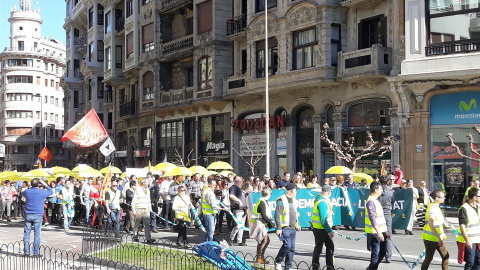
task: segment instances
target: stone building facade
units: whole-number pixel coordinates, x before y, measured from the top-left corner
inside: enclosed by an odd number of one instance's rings
[[[8,170],[26,171],[32,168],[44,146],[52,152],[53,158],[47,166],[66,166],[66,152],[62,147],[61,138],[64,132],[64,93],[60,81],[65,70],[65,46],[56,39],[41,37],[41,30],[42,20],[40,10],[32,9],[31,1],[20,1],[20,7],[13,6],[8,20],[10,24],[10,46],[4,49],[0,54],[0,142],[5,145],[4,162],[2,168]]]
[[[307,175],[317,174],[321,176],[327,168],[341,162],[335,159],[335,155],[320,139],[321,126],[327,122],[331,128],[329,132],[332,139],[338,142],[354,136],[358,147],[366,146],[366,131],[371,131],[376,141],[390,134],[399,136],[400,118],[397,112],[399,99],[389,80],[399,73],[403,52],[403,20],[396,10],[400,8],[396,2],[384,1],[319,1],[269,1],[268,14],[269,93],[270,101],[269,114],[277,120],[278,115],[285,119],[284,126],[276,125],[270,132],[270,175],[299,171]],[[265,66],[263,58],[265,54],[265,16],[262,1],[246,1],[236,0],[234,6],[234,17],[230,19],[228,37],[234,44],[233,76],[227,77],[224,86],[225,98],[234,100],[233,119],[237,120],[262,118],[265,107]],[[233,131],[233,148],[242,150],[244,144],[265,145],[265,130],[260,126],[241,128]],[[379,170],[384,162],[389,167],[399,162],[399,147],[396,143],[390,156],[362,160],[359,167]],[[251,174],[240,157],[234,154],[233,159],[234,167],[244,174]],[[255,174],[266,173],[262,165]]]

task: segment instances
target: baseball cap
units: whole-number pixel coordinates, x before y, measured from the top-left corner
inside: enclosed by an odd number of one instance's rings
[[[296,184],[292,183],[289,183],[286,187],[286,189],[287,191],[295,189],[297,189],[297,188]]]

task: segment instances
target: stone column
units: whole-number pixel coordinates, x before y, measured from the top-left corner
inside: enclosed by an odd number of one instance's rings
[[[287,171],[293,174],[296,170],[296,128],[295,121],[291,121],[290,125],[288,125],[286,129],[287,135]]]
[[[333,114],[334,126],[334,142],[337,143],[341,143],[342,139],[342,122],[345,118],[345,116],[341,113],[335,113]],[[335,165],[343,165],[343,163],[341,160],[335,159]],[[335,156],[337,155],[336,153]]]
[[[139,26],[139,20],[140,22],[139,13],[139,6],[140,1],[133,1],[133,8],[134,24],[133,36],[134,44],[134,64],[136,67],[139,63],[141,42],[140,41],[140,32],[141,30]],[[113,28],[112,31],[113,33]]]
[[[313,116],[314,132],[314,167],[313,169],[315,174],[320,175],[322,174],[322,156],[321,149],[322,145],[321,140],[321,118],[320,114],[316,114]]]
[[[390,116],[390,128],[391,134],[392,136],[399,135],[400,133],[400,122],[399,118],[397,114],[397,109],[395,108],[389,108],[388,112]],[[397,164],[400,164],[400,154],[399,152],[400,146],[398,141],[397,141],[393,143],[391,153],[391,170],[393,173],[393,166]]]
[[[274,172],[278,172],[278,167],[277,148],[277,129],[275,128],[270,128],[270,136],[269,134],[271,148],[270,153],[270,171],[265,173],[267,173],[272,178],[276,173]],[[259,176],[262,177],[264,176]]]

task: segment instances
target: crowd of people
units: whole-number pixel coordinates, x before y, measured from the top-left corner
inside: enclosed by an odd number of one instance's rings
[[[8,220],[17,219],[19,214],[25,219],[25,242],[29,244],[31,228],[35,232],[33,255],[37,256],[41,225],[59,225],[69,234],[71,224],[83,223],[94,228],[108,228],[119,234],[122,228],[127,233],[132,233],[134,240],[139,241],[139,233],[144,231],[146,243],[156,242],[151,233],[157,233],[160,226],[169,231],[172,227],[178,234],[176,244],[181,247],[188,244],[188,229],[203,226],[205,231],[204,241],[214,241],[216,235],[222,232],[224,221],[229,232],[228,245],[246,246],[244,228],[250,228],[248,236],[257,242],[256,263],[271,263],[265,260],[265,252],[270,242],[269,230],[274,231],[283,243],[275,259],[275,269],[282,269],[281,264],[285,263],[285,269],[291,269],[295,250],[296,232],[300,230],[298,208],[297,189],[314,188],[320,191],[315,199],[311,222],[315,243],[312,261],[313,270],[320,269],[319,258],[325,244],[326,250],[326,266],[334,267],[334,243],[333,208],[329,198],[335,188],[350,189],[368,189],[372,192],[365,206],[365,231],[367,235],[367,247],[371,254],[369,269],[377,269],[381,261],[390,262],[392,255],[390,235],[395,232],[392,228],[392,207],[396,189],[412,189],[414,204],[410,223],[405,233],[411,235],[415,210],[421,205],[427,206],[426,222],[422,236],[427,250],[423,269],[427,269],[435,251],[439,251],[444,262],[442,269],[448,269],[448,253],[443,241],[443,215],[438,207],[445,195],[443,191],[430,192],[423,182],[415,188],[411,179],[405,180],[398,172],[401,166],[397,166],[396,174],[374,177],[369,185],[365,179],[356,183],[352,174],[346,175],[346,182],[343,176],[325,178],[321,186],[316,175],[305,185],[304,178],[299,172],[292,177],[288,172],[283,175],[283,179],[276,175],[272,180],[269,176],[245,178],[231,174],[227,177],[195,174],[191,176],[156,177],[150,173],[139,180],[134,174],[127,178],[113,177],[107,191],[101,195],[103,178],[87,178],[80,180],[70,177],[60,177],[48,184],[39,179],[34,179],[29,183],[20,181],[16,183],[6,181],[0,191],[2,205],[1,210]],[[459,216],[462,239],[468,248],[477,245],[475,225],[480,224],[478,208],[475,204],[478,188],[472,187],[466,196],[467,203],[460,209],[465,213]],[[261,192],[261,197],[253,206],[252,215],[247,214],[247,198],[250,192]],[[268,203],[274,189],[284,189],[285,193],[276,200],[275,209]],[[465,254],[465,259],[477,263],[478,250]],[[471,217],[477,213],[477,223]],[[25,254],[31,254],[26,244]],[[356,231],[355,227],[344,226],[348,229]],[[476,207],[473,211],[469,210],[472,205]],[[431,196],[434,202],[428,201]]]

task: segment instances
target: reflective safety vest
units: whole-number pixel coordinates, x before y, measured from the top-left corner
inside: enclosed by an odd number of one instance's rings
[[[466,210],[467,216],[466,232],[470,241],[470,243],[474,244],[476,243],[480,243],[480,219],[479,221],[480,213],[479,209],[478,207],[476,211],[470,204],[466,203],[464,204],[463,204],[459,210],[463,208]],[[462,243],[466,243],[465,239],[461,233],[459,233],[457,237],[457,241]]]
[[[186,195],[177,195],[174,200],[173,202],[172,209],[174,209],[175,213],[175,218],[179,220],[183,220],[187,222],[190,222],[191,220],[189,216],[188,210],[190,205],[189,204],[190,200],[188,196]]]
[[[430,227],[428,222],[429,218],[429,214],[428,213],[432,207],[434,208],[438,208],[438,209],[440,213],[440,210],[439,205],[435,203],[431,203],[427,208],[426,211],[426,215],[425,217],[426,223],[423,228],[422,239],[434,242],[438,242],[439,239],[435,236]],[[442,240],[447,238],[444,232],[443,226],[444,222],[444,217],[442,214],[440,217],[436,216],[433,223],[435,229],[439,235]]]
[[[379,201],[370,195],[368,199],[367,198],[367,203],[371,200],[374,202],[376,210],[375,217],[376,224],[381,233],[386,232],[387,232],[386,219],[385,221],[383,209]],[[377,233],[373,227],[368,214],[368,209],[369,208],[365,207],[365,232],[368,233],[376,234]]]
[[[318,209],[318,205],[323,202],[327,204],[327,217],[326,219],[329,226],[332,227],[333,225],[333,208],[329,199],[323,198],[315,202],[313,210],[312,219],[312,224],[313,228],[320,229],[324,229],[323,225],[321,223],[321,219],[320,214]]]
[[[215,197],[213,193],[213,189],[212,191],[208,186],[204,193],[202,199],[202,213],[205,214],[209,214],[213,215],[217,212],[208,202],[205,198],[206,198],[207,193],[212,193],[211,195],[214,199]]]
[[[265,199],[261,198],[257,203],[254,208],[253,210],[253,214],[251,216],[251,221],[253,225],[255,223],[257,219],[262,218],[261,214],[257,210],[260,203],[260,202],[264,202],[266,209],[267,218],[271,219],[272,221],[272,211],[268,203]],[[268,223],[264,223],[266,227],[267,225],[268,227]]]
[[[277,203],[280,200],[283,204],[283,210],[281,214],[281,222],[282,220],[281,228],[286,227],[290,225],[289,223],[290,217],[289,204],[288,199],[284,193],[284,195],[277,199]],[[295,199],[297,198],[292,198],[295,210],[296,209],[298,209],[298,201]],[[298,225],[298,218],[299,214],[297,211],[297,214],[295,226],[296,228]]]
[[[115,192],[112,190],[110,190],[106,192],[110,193],[109,194],[109,200],[107,200],[107,207],[111,207],[108,205],[112,204],[114,210],[119,210],[121,209],[120,204],[121,191],[117,190]]]

